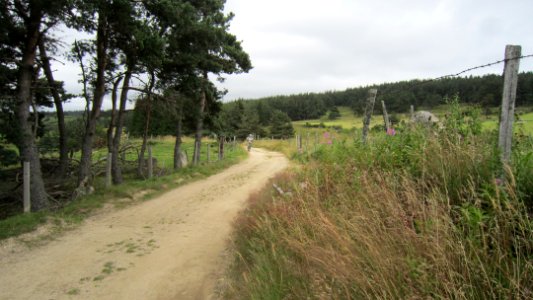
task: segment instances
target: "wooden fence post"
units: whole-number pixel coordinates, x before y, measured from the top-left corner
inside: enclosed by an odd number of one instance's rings
[[[502,106],[500,123],[498,145],[501,151],[501,161],[506,164],[510,163],[512,139],[512,130],[514,118],[514,113],[518,78],[519,62],[521,62],[517,58],[521,56],[521,46],[507,45],[505,51],[504,82],[502,100]]]
[[[302,141],[301,136],[299,133],[297,136],[297,150],[300,155],[302,152]]]
[[[410,105],[410,121],[413,121],[414,119],[414,106],[412,105]]]
[[[362,139],[363,143],[367,143],[367,136],[368,134],[371,117],[372,114],[377,93],[377,89],[370,89],[365,108],[365,114],[363,122],[363,134]]]
[[[31,211],[30,190],[30,184],[31,186],[30,179],[30,171],[31,173],[30,166],[30,162],[25,161],[24,163],[23,161],[23,201],[24,213],[28,213]]]
[[[208,143],[206,143],[206,157],[207,163],[210,163],[210,144]]]
[[[389,132],[389,130],[391,126],[388,114],[386,108],[386,106],[384,100],[381,100],[382,107],[383,113],[384,123],[386,132]]]
[[[106,177],[105,186],[107,187],[111,187],[112,185],[112,177],[111,173],[112,161],[112,154],[110,151],[107,155],[106,166]]]
[[[148,178],[152,178],[153,176],[153,163],[152,152],[152,148],[150,144],[149,144],[147,148],[148,152],[148,160],[147,164],[148,170]]]
[[[219,161],[223,159],[224,157],[224,145],[225,137],[223,136],[222,135],[219,139],[219,148],[218,159]]]

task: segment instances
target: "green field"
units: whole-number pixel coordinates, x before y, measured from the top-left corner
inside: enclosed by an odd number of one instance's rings
[[[533,113],[525,113],[523,114],[519,114],[518,120],[516,120],[513,126],[514,132],[521,132],[528,135],[533,135]],[[482,121],[482,128],[485,130],[498,130],[498,117],[495,115],[493,115]]]
[[[363,120],[362,116],[356,116],[349,107],[338,107],[341,117],[337,119],[333,120],[329,120],[327,116],[324,116],[319,119],[305,120],[297,121],[293,122],[293,127],[294,125],[296,131],[305,127],[306,123],[309,123],[311,125],[317,125],[322,124],[327,127],[336,127],[340,126],[344,129],[362,128],[363,124]],[[371,127],[382,122],[381,118],[379,119],[375,117],[371,119]]]
[[[295,131],[299,132],[316,131],[312,128],[306,127],[306,123],[312,126],[322,124],[326,127],[342,127],[342,129],[347,129],[362,128],[363,124],[363,117],[361,116],[355,115],[349,107],[338,107],[341,117],[335,120],[328,120],[327,116],[317,119],[294,121],[293,124]],[[530,135],[533,135],[533,113],[530,107],[520,107],[516,109],[518,117],[514,124],[514,131]],[[499,118],[497,109],[493,109],[491,115],[482,115],[480,120],[483,130],[498,130],[498,120]],[[440,120],[444,120],[448,107],[443,105],[429,110],[435,113]],[[383,120],[382,115],[374,114],[371,119],[370,127],[381,124],[383,124]],[[404,120],[407,121],[409,117],[408,114],[396,114],[400,120]],[[324,131],[324,129],[320,129],[320,131]]]
[[[175,137],[169,136],[162,137],[154,137],[151,142],[148,143],[152,145],[152,155],[157,160],[159,168],[172,168],[173,161]],[[201,157],[201,161],[207,161],[207,145],[210,144],[210,161],[215,161],[218,157],[218,142],[210,139],[203,139],[202,142]],[[139,139],[132,139],[129,141],[124,141],[133,147],[126,152],[126,161],[136,161],[138,158],[138,152],[143,141]],[[181,148],[187,155],[189,163],[191,161],[194,147],[194,143],[193,138],[185,137],[181,146]],[[104,159],[107,154],[107,148],[101,148],[93,151],[93,161],[99,161]],[[230,143],[226,147],[226,151],[232,147]],[[148,152],[145,152],[145,157],[148,157]]]

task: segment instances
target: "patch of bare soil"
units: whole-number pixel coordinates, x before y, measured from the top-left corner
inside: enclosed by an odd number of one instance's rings
[[[214,288],[217,280],[222,276],[225,251],[233,219],[243,207],[250,193],[262,188],[269,179],[288,165],[287,159],[280,154],[252,148],[249,159],[209,178],[189,184],[168,192],[155,199],[122,209],[100,214],[90,218],[80,227],[65,233],[56,239],[35,247],[21,247],[16,240],[11,239],[0,243],[0,299],[215,299]]]

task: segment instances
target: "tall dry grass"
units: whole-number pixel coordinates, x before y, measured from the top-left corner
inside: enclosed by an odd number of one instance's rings
[[[236,222],[235,248],[236,258],[231,271],[232,280],[225,296],[232,299],[406,299],[433,298],[472,299],[529,299],[533,297],[533,226],[522,195],[527,194],[514,177],[519,166],[512,166],[502,175],[490,137],[473,137],[457,139],[454,134],[415,130],[373,141],[369,146],[340,144],[318,150],[297,173],[287,173],[273,180],[288,194],[280,195],[271,188],[252,196],[250,206]]]

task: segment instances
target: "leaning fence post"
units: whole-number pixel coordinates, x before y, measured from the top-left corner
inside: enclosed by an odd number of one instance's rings
[[[363,135],[362,137],[363,143],[366,143],[368,134],[371,117],[373,110],[376,97],[377,93],[377,89],[370,89],[365,108],[365,116],[363,122]]]
[[[112,163],[112,154],[110,151],[107,155],[106,166],[106,178],[105,185],[106,187],[110,187],[112,184],[112,177],[111,173]]]
[[[512,137],[512,130],[514,118],[514,112],[518,79],[519,61],[518,57],[521,57],[521,46],[511,45],[507,45],[505,51],[504,82],[502,100],[502,106],[500,123],[498,145],[501,151],[501,161],[506,164],[510,162]]]
[[[23,161],[23,201],[24,213],[28,213],[31,211],[30,192],[30,162],[25,161],[24,163]]]
[[[147,149],[148,151],[148,160],[147,164],[148,170],[148,178],[152,178],[153,176],[153,164],[152,153],[152,149],[151,145],[148,145]]]
[[[383,113],[384,123],[386,131],[389,132],[389,130],[391,126],[388,114],[386,108],[386,106],[384,100],[381,100],[382,107]]]

